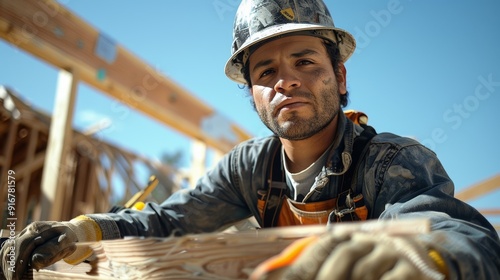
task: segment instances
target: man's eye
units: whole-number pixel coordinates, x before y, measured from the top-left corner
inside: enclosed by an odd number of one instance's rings
[[[263,71],[260,76],[260,77],[264,77],[268,75],[273,73],[275,71],[271,69],[269,69],[264,71]]]
[[[314,63],[308,60],[301,60],[299,61],[298,61],[297,65],[308,65]]]

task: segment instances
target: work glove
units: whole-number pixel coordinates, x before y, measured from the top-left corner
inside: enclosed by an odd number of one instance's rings
[[[413,237],[405,236],[390,236],[386,234],[357,233],[340,235],[329,233],[316,238],[311,238],[303,244],[290,246],[295,246],[295,253],[293,248],[283,255],[260,265],[252,274],[251,279],[267,280],[278,279],[313,279],[317,280],[330,279],[386,279],[445,279],[445,275],[439,271],[445,271],[444,263],[436,251],[428,250],[423,244]],[[291,256],[290,252],[298,256]]]
[[[30,269],[40,269],[50,265],[62,259],[70,264],[75,265],[83,261],[92,255],[92,250],[87,246],[77,246],[75,242],[87,242],[98,241],[102,239],[102,234],[99,226],[95,221],[85,216],[80,216],[68,222],[57,222],[53,221],[41,222],[34,222],[29,225],[16,236],[15,239],[10,239],[5,242],[0,252],[2,260],[2,269],[6,279],[21,279],[26,272]]]

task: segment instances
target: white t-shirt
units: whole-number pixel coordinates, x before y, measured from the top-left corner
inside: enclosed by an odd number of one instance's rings
[[[326,159],[328,154],[328,149],[314,162],[308,167],[300,172],[294,173],[289,172],[286,162],[286,157],[285,152],[282,146],[282,159],[284,163],[285,172],[287,181],[291,184],[294,189],[294,201],[301,201],[309,192],[315,181],[316,176],[320,173],[323,167],[326,163]]]

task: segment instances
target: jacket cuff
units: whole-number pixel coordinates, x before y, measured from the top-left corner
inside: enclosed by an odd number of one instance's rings
[[[121,235],[118,226],[114,220],[112,218],[105,214],[88,214],[84,216],[86,216],[90,218],[96,222],[99,226],[101,230],[102,234],[102,239],[105,240],[113,239],[117,239],[121,238]]]

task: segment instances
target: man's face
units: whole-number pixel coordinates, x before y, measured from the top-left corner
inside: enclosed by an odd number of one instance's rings
[[[345,68],[341,65],[342,74],[336,78],[329,56],[321,39],[309,36],[289,36],[271,41],[258,48],[249,58],[249,70],[252,86],[250,90],[252,95],[255,108],[264,124],[278,136],[290,140],[300,140],[308,138],[322,130],[333,120],[340,110],[339,94],[346,94],[345,79]]]

